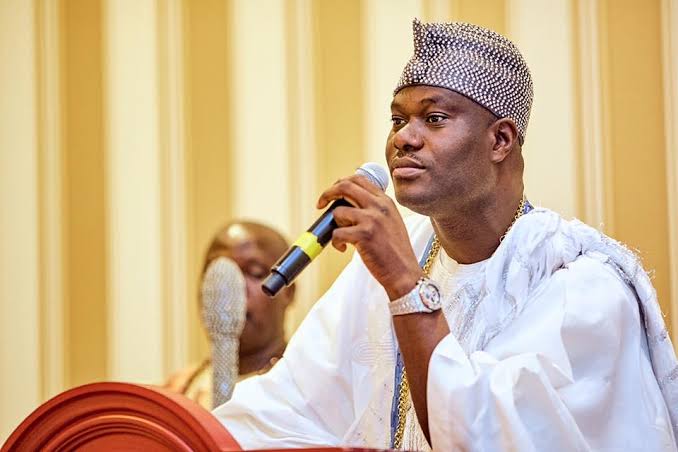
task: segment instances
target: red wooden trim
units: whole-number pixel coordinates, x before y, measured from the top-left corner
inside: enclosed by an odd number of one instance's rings
[[[156,387],[122,383],[108,382],[90,384],[78,387],[56,396],[39,407],[16,428],[2,448],[2,452],[71,450],[76,447],[92,451],[139,446],[139,450],[242,451],[236,441],[212,414],[184,396]]]

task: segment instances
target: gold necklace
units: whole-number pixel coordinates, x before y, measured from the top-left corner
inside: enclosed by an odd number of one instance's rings
[[[400,449],[402,445],[406,421],[406,414],[410,407],[409,385],[404,365],[402,369],[402,374],[398,390],[399,391],[398,410],[398,425],[394,436],[393,449]],[[433,263],[440,250],[441,245],[436,234],[434,236],[433,241],[424,265],[422,269],[425,276],[428,277]],[[520,202],[513,219],[504,234],[500,237],[499,242],[503,241],[506,236],[515,223],[524,213],[526,199],[523,194]]]
[[[514,217],[511,223],[507,229],[501,237],[500,236],[499,242],[502,242],[515,223],[524,213],[525,208],[526,200],[525,196],[523,195],[519,204],[518,208],[515,213]]]

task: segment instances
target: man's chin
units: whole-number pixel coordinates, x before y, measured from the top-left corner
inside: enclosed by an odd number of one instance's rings
[[[421,193],[416,192],[413,190],[396,188],[395,193],[395,197],[398,203],[414,212],[425,215],[428,215],[430,201]]]

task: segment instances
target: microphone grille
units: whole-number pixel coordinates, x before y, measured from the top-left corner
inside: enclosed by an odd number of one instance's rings
[[[202,318],[208,334],[212,337],[223,334],[238,337],[243,329],[246,313],[246,286],[243,274],[235,262],[225,257],[219,257],[210,263],[204,275],[201,289],[202,301]]]
[[[360,167],[356,171],[355,173],[367,178],[370,182],[377,186],[384,192],[388,186],[389,182],[389,177],[387,172],[382,165],[374,162],[366,162]]]

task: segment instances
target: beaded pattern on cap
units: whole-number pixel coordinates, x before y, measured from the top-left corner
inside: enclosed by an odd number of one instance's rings
[[[506,38],[493,31],[469,23],[437,23],[423,24],[416,18],[413,22],[414,48],[414,55],[407,64],[395,90],[394,95],[405,87],[413,85],[428,85],[446,88],[462,94],[489,110],[499,118],[509,118],[515,122],[522,141],[526,133],[533,96],[533,85],[529,70],[523,58],[515,45]]]

